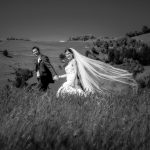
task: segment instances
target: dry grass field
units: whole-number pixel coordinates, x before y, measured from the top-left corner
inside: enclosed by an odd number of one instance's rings
[[[51,85],[47,95],[43,95],[35,90],[36,91],[28,91],[25,89],[12,88],[11,86],[4,86],[7,82],[7,78],[15,78],[10,74],[14,71],[10,66],[33,69],[33,64],[34,58],[32,55],[31,48],[36,45],[40,47],[43,54],[46,54],[50,59],[55,68],[58,73],[63,73],[65,72],[58,67],[61,65],[59,58],[59,54],[63,52],[66,47],[71,47],[75,48],[84,54],[87,49],[90,48],[90,43],[86,42],[67,42],[63,43],[55,42],[41,42],[19,41],[5,41],[0,43],[0,51],[7,49],[11,57],[6,57],[0,52],[0,84],[2,89],[0,91],[0,149],[3,150],[150,150],[150,90],[147,89],[141,90],[136,94],[130,92],[126,95],[112,95],[108,96],[96,95],[91,95],[88,97],[70,96],[63,98],[56,98],[55,94],[58,88],[63,81],[59,81],[55,84]],[[31,83],[36,81],[34,75],[34,78],[28,81]],[[148,65],[146,68],[149,69]]]

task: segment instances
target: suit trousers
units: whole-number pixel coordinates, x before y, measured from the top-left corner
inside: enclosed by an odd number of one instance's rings
[[[41,77],[37,78],[38,82],[38,87],[39,91],[46,92],[48,88],[49,82],[49,78],[46,76],[39,76]]]

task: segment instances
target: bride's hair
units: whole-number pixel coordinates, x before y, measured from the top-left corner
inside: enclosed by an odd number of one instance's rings
[[[70,48],[66,48],[68,49],[65,49],[64,53],[69,52],[72,54],[72,55],[74,59],[74,54],[72,50]]]
[[[126,70],[116,68],[110,65],[103,62],[97,60],[91,59],[81,54],[74,49],[72,48],[70,48],[65,51],[70,51],[68,52],[73,53],[74,59],[76,60],[78,69],[78,74],[80,78],[80,81],[85,91],[94,92],[99,92],[103,93],[117,90],[121,90],[121,86],[122,87],[125,85],[127,85],[131,87],[134,87],[134,89],[137,89],[137,84],[133,78],[132,73],[130,73]]]

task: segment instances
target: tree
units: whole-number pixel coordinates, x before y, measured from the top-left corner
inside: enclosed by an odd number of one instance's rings
[[[148,27],[144,25],[142,28],[142,32],[145,33],[150,32],[150,28],[148,28]]]

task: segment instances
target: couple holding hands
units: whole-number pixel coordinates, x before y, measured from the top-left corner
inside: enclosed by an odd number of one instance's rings
[[[36,68],[37,77],[38,81],[38,87],[40,91],[46,91],[48,87],[49,83],[54,83],[54,81],[59,79],[62,78],[66,78],[66,82],[64,82],[62,86],[58,89],[57,93],[57,97],[67,95],[65,94],[70,95],[74,94],[86,96],[89,94],[97,93],[104,94],[115,92],[116,93],[121,92],[127,89],[128,88],[137,89],[137,84],[135,80],[133,78],[132,74],[127,71],[128,70],[119,69],[98,60],[94,60],[87,57],[81,54],[74,49],[73,48],[69,48],[65,50],[65,56],[68,63],[65,67],[65,70],[66,74],[62,75],[57,75],[57,74],[54,68],[51,64],[49,58],[41,53],[39,48],[37,47],[33,47],[32,50],[33,54],[37,57]]]

